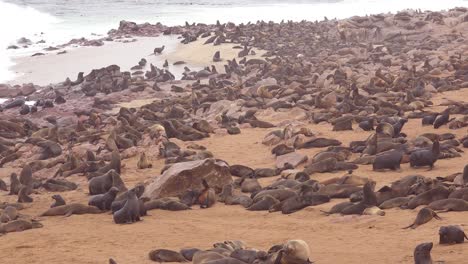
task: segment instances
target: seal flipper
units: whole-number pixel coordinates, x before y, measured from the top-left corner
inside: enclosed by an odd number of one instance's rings
[[[73,213],[73,209],[71,208],[70,208],[65,215],[65,217],[70,217]]]

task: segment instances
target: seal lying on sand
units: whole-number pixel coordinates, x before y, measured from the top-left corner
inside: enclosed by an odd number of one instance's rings
[[[161,263],[164,262],[187,262],[187,259],[180,253],[175,251],[164,249],[156,249],[158,250],[153,250],[149,252],[149,258],[153,261]]]
[[[400,169],[400,164],[403,157],[403,153],[401,151],[395,150],[391,150],[393,151],[388,151],[380,154],[375,157],[373,164],[373,169],[374,171],[381,170],[385,169],[396,170]]]
[[[88,203],[88,205],[97,207],[101,210],[109,210],[111,209],[111,205],[119,191],[119,189],[115,187],[111,187],[107,193],[98,195],[91,197]]]
[[[73,204],[68,204],[48,209],[48,210],[38,216],[60,216],[58,215],[70,216],[73,214],[81,215],[82,214],[98,214],[103,212],[96,207],[75,203],[71,203]]]

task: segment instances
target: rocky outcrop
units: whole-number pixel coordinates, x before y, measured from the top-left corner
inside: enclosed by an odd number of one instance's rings
[[[154,180],[146,186],[145,192],[143,196],[151,199],[155,199],[165,197],[177,196],[189,189],[198,190],[203,189],[202,180],[205,179],[210,187],[219,191],[227,184],[233,183],[228,164],[223,161],[212,159],[204,159],[206,160],[201,160],[177,163],[173,165],[160,176],[154,178]]]

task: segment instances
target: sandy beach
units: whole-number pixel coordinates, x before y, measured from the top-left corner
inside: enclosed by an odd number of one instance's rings
[[[291,214],[263,211],[249,211],[240,205],[229,205],[219,202],[207,209],[200,209],[201,204],[190,204],[191,209],[181,211],[151,210],[136,223],[115,225],[111,211],[99,214],[39,216],[51,206],[53,194],[60,194],[68,204],[75,203],[88,204],[90,193],[88,177],[97,173],[92,166],[108,169],[101,176],[109,172],[114,152],[119,154],[120,177],[129,189],[142,183],[149,189],[175,164],[210,158],[226,162],[228,167],[237,164],[254,169],[277,168],[277,158],[272,152],[273,147],[283,144],[309,160],[296,166],[294,173],[301,172],[314,165],[312,159],[321,152],[347,153],[341,164],[357,166],[351,173],[375,182],[374,194],[406,176],[417,175],[423,180],[411,185],[411,189],[419,184],[430,190],[440,187],[450,192],[467,188],[468,182],[439,179],[457,173],[462,175],[468,160],[467,144],[468,140],[468,46],[465,41],[468,24],[468,8],[439,12],[412,11],[332,21],[287,23],[261,23],[238,26],[195,25],[168,28],[180,34],[142,37],[168,30],[165,26],[142,24],[118,28],[116,35],[134,34],[135,42],[106,41],[104,46],[72,48],[60,56],[55,51],[42,56],[17,58],[12,69],[19,77],[0,87],[0,92],[19,89],[18,98],[11,98],[0,105],[0,179],[6,183],[8,190],[0,190],[0,203],[17,204],[20,194],[9,195],[12,172],[20,175],[26,164],[34,167],[31,178],[42,184],[29,194],[33,202],[20,202],[25,208],[18,212],[41,223],[43,227],[17,232],[4,232],[5,223],[0,224],[0,263],[22,264],[107,263],[111,257],[119,264],[154,263],[147,255],[151,250],[192,248],[211,249],[214,243],[229,240],[242,240],[252,249],[268,251],[271,246],[293,239],[305,240],[310,249],[310,259],[316,263],[384,263],[414,263],[413,251],[420,243],[433,242],[432,257],[435,263],[467,263],[468,243],[440,246],[438,230],[441,226],[458,225],[468,233],[468,211],[439,213],[441,220],[432,220],[416,229],[403,229],[413,222],[419,210],[430,203],[411,209],[398,208],[384,209],[385,215],[327,215],[322,212],[350,198],[334,198],[324,204],[309,206]],[[382,155],[387,150],[401,151],[401,169],[395,170],[375,171],[372,164],[360,164],[355,159]],[[310,181],[293,183],[323,188],[328,180],[347,175],[348,169],[338,168],[339,159],[335,158],[335,167],[327,171],[309,173]],[[412,153],[437,146],[441,140],[433,169],[411,167],[408,160]],[[294,190],[296,197],[303,195],[292,187],[270,187],[283,179],[278,169],[272,177],[257,178],[262,188]],[[75,183],[78,188],[61,192],[48,190],[44,186],[51,178]],[[451,116],[438,128],[422,125],[422,118],[431,115],[443,116],[447,113]],[[340,145],[307,148],[305,142],[318,138],[338,140]],[[136,65],[142,57],[149,63],[142,69],[146,77],[127,76],[124,72]],[[228,40],[218,45],[204,44],[208,36],[200,37],[204,33],[221,34]],[[359,124],[372,119],[379,122],[381,129],[364,131]],[[178,175],[181,186],[193,178],[204,178],[194,171]],[[256,53],[240,58],[237,46],[247,45]],[[139,168],[139,157],[144,153],[148,158],[152,168]],[[338,120],[347,118],[352,129],[336,129]],[[85,78],[74,83],[63,83],[68,76],[74,82],[78,72],[84,72]],[[35,111],[20,100],[25,99],[38,101]],[[152,55],[153,48],[167,46],[161,55]],[[222,60],[214,63],[212,57],[219,50]],[[218,73],[202,70],[213,65],[217,68]],[[38,87],[30,92],[26,83],[34,83]],[[197,40],[181,45],[181,39],[189,40],[195,36]],[[166,70],[177,78],[168,80]],[[200,189],[193,179],[190,187]],[[391,146],[379,152],[376,147]],[[165,59],[170,66],[162,70]],[[257,193],[243,193],[250,198]],[[187,63],[174,66],[178,60]],[[120,70],[107,66],[117,64]],[[403,130],[397,130],[402,119]],[[371,139],[375,134],[375,150]]]

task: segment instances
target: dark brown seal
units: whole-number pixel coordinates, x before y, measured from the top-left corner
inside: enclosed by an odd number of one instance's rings
[[[434,166],[434,164],[438,159],[440,152],[440,144],[438,140],[436,140],[433,144],[431,149],[429,150],[425,149],[416,151],[410,154],[410,166],[412,167],[416,167],[429,166],[431,170]]]
[[[9,195],[16,195],[18,194],[21,187],[21,184],[16,173],[12,173],[10,176],[10,190]]]
[[[261,211],[268,210],[274,205],[280,203],[280,201],[275,198],[274,197],[269,195],[266,195],[262,197],[262,198],[255,202],[247,208],[247,210],[252,211]]]
[[[393,170],[397,170],[400,169],[400,165],[403,157],[403,153],[401,151],[397,150],[392,150],[382,153],[378,154],[374,160],[373,165],[373,170],[375,171],[387,169]]]
[[[54,201],[50,207],[51,208],[53,208],[59,206],[65,205],[66,203],[62,196],[57,194],[52,196],[52,199],[54,199]]]
[[[431,209],[427,207],[426,207],[424,208],[423,208],[419,211],[414,223],[408,226],[403,228],[404,229],[412,228],[413,229],[417,228],[419,226],[424,224],[428,222],[434,218],[438,220],[441,220],[441,218]]]
[[[48,210],[38,216],[60,216],[58,215],[70,216],[73,214],[81,215],[82,214],[98,214],[103,212],[96,207],[75,203],[71,203],[73,204],[68,204],[48,209]]]
[[[466,239],[468,239],[467,235],[464,233],[463,229],[459,226],[449,225],[451,226],[444,226],[440,227],[439,232],[439,243],[442,244],[452,244],[463,243],[466,237]]]
[[[139,169],[143,169],[152,168],[152,164],[149,162],[147,157],[144,151],[140,155],[139,162],[138,160],[137,167]]]
[[[433,243],[431,242],[429,243],[424,243],[420,244],[415,248],[414,253],[414,263],[417,264],[432,264],[431,252],[433,245]]]

